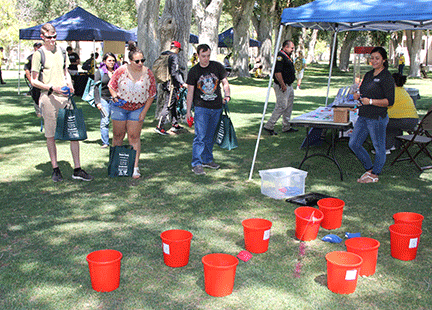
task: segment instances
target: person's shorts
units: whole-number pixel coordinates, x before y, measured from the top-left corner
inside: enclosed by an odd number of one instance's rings
[[[46,92],[42,92],[40,96],[39,103],[41,109],[44,122],[45,136],[47,138],[54,138],[55,134],[57,122],[58,111],[64,108],[68,103],[68,98],[61,95],[53,94],[52,93],[49,97]]]
[[[299,79],[303,79],[304,71],[305,70],[300,70],[302,71],[297,71],[296,74],[296,79],[301,80]]]
[[[144,106],[136,110],[131,111],[123,109],[123,108],[115,106],[112,106],[111,115],[111,119],[117,121],[139,121],[139,116],[142,111],[144,108]]]

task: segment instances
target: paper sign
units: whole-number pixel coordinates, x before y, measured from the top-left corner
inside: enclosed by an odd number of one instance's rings
[[[163,243],[163,252],[168,255],[170,254],[170,248],[168,244]]]
[[[265,231],[264,230],[264,235],[263,240],[268,240],[270,237],[270,229]]]
[[[411,238],[409,242],[409,246],[410,250],[412,248],[417,248],[418,244],[418,238]]]
[[[357,270],[347,270],[345,278],[345,280],[355,280],[357,277]]]

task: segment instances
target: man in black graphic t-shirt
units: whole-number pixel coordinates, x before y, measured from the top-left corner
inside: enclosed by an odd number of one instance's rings
[[[197,48],[199,63],[190,69],[186,83],[188,84],[187,105],[187,119],[189,120],[191,116],[191,108],[193,102],[195,107],[195,135],[192,148],[192,170],[195,174],[200,175],[205,174],[203,168],[218,169],[220,166],[214,162],[213,155],[214,134],[222,111],[222,105],[230,100],[230,90],[226,71],[222,64],[210,60],[211,48],[206,44],[201,44]],[[224,97],[222,97],[221,90],[221,83],[224,91]]]

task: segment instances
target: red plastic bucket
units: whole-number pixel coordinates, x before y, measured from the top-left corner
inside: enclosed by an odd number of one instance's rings
[[[344,209],[345,203],[343,200],[335,198],[323,198],[325,199],[320,199],[317,203],[319,210],[323,212],[324,218],[321,223],[321,227],[329,230],[334,229],[341,227],[342,223],[343,207]]]
[[[325,255],[327,262],[327,285],[330,290],[335,293],[342,294],[350,294],[354,292],[356,288],[359,272],[363,261],[362,257],[356,254],[348,252],[339,251],[335,251],[329,253]]]
[[[86,259],[89,265],[89,269],[92,287],[95,291],[102,292],[109,292],[114,290],[118,288],[120,283],[120,274],[122,254],[121,252],[114,250],[106,249],[93,252],[87,255]]]
[[[296,226],[295,235],[297,239],[304,241],[308,241],[315,240],[317,237],[321,221],[322,221],[324,217],[323,213],[319,210],[315,208],[311,207],[300,207],[295,210],[296,220]]]
[[[244,233],[245,249],[250,252],[255,253],[263,253],[268,250],[270,234],[270,229],[272,225],[272,222],[268,220],[256,218],[242,220],[242,224],[244,229]]]
[[[217,297],[221,297],[226,296],[231,294],[234,286],[236,267],[239,262],[237,258],[228,254],[224,254],[216,253],[214,254],[208,254],[202,258],[202,262],[204,266],[204,271],[205,289],[206,293],[212,296]]]
[[[406,261],[415,259],[416,257],[418,247],[420,240],[420,235],[422,234],[422,230],[416,226],[404,224],[394,224],[389,227],[390,233],[391,255],[394,258]]]
[[[380,245],[380,242],[374,239],[365,237],[355,237],[357,238],[352,238],[345,241],[345,244],[348,252],[354,253],[362,257],[363,261],[360,271],[360,276],[370,276],[375,273],[378,254],[378,249]]]
[[[420,214],[411,212],[400,212],[393,215],[394,223],[397,224],[407,224],[416,226],[420,228],[421,230],[424,217],[424,216]]]
[[[188,264],[190,251],[191,241],[193,236],[191,232],[184,230],[168,230],[161,233],[162,244],[164,261],[167,266],[176,268],[178,267],[182,267]]]

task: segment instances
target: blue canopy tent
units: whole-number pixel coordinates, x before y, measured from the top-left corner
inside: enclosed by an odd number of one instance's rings
[[[343,31],[385,31],[389,32],[403,30],[417,30],[432,29],[432,6],[430,0],[314,0],[316,1],[294,8],[287,8],[282,11],[280,28],[275,49],[271,77],[274,75],[277,54],[280,44],[283,27],[288,26],[334,31],[334,41],[336,38],[336,33]],[[264,120],[269,98],[271,88],[273,80],[270,78],[260,127],[250,173],[249,178],[251,181]],[[331,65],[328,82],[326,105],[327,105],[332,69]],[[333,63],[335,43],[331,55],[331,63]]]
[[[218,35],[218,47],[232,47],[234,35],[233,28],[231,27]],[[259,47],[261,46],[261,42],[253,39],[250,39],[249,42],[249,46],[252,47]]]

